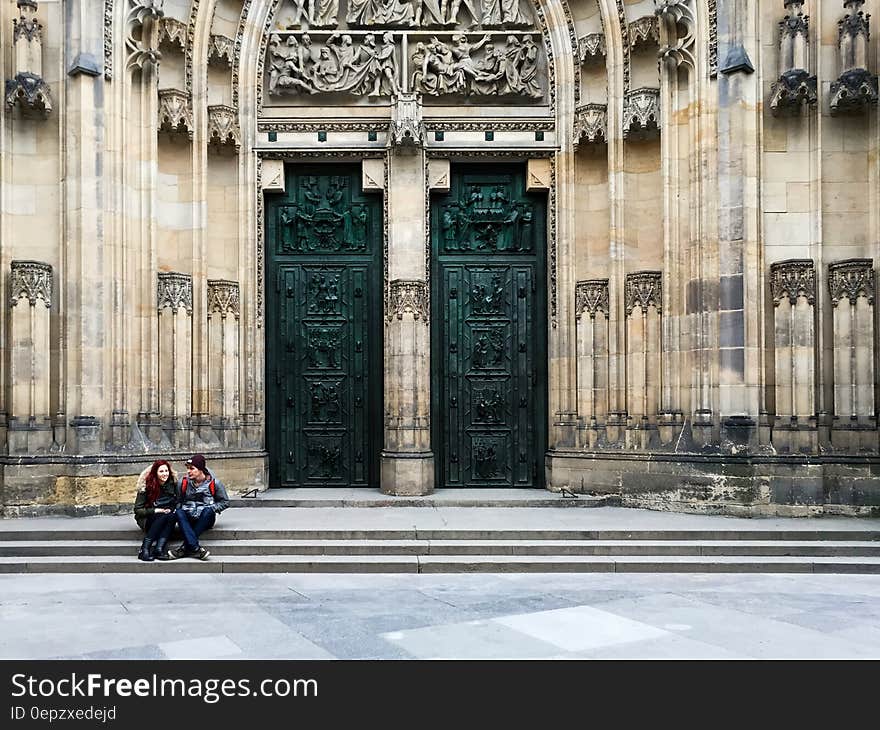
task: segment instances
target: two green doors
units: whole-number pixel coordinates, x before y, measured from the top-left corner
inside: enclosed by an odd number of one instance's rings
[[[267,202],[266,340],[267,358],[267,443],[272,486],[377,486],[383,429],[383,209],[381,197],[361,190],[359,167],[325,166],[310,168],[288,165],[286,193]],[[525,193],[523,171],[514,167],[453,167],[450,192],[431,197],[432,440],[438,487],[537,487],[543,485],[543,454],[546,447],[546,324],[544,279],[545,202],[541,196]]]

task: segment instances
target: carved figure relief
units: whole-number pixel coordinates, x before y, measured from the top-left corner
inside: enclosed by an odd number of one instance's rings
[[[308,310],[310,314],[337,314],[339,310],[339,273],[332,272],[327,270],[321,270],[310,275],[308,290]]]
[[[498,329],[492,329],[475,332],[476,337],[472,353],[472,364],[475,369],[488,369],[500,367],[504,353],[504,336],[502,331]]]
[[[481,315],[503,313],[505,288],[500,275],[493,274],[489,285],[477,279],[473,285],[470,294],[471,313]]]
[[[528,252],[533,248],[533,210],[531,205],[523,201],[511,201],[506,184],[482,184],[472,184],[460,201],[443,207],[440,224],[445,252],[504,251]]]
[[[286,94],[347,93],[370,97],[419,92],[433,97],[445,94],[508,95],[542,98],[546,86],[540,48],[530,33],[521,30],[533,26],[533,20],[519,0],[346,0],[341,7],[339,0],[290,0],[279,15],[280,21],[269,40],[266,69],[268,94],[276,97]],[[505,29],[504,33],[485,33],[472,36],[454,29]],[[403,49],[409,48],[409,78],[401,78]],[[436,34],[417,33],[416,28],[437,28]]]
[[[365,251],[370,223],[369,210],[365,205],[351,204],[347,178],[334,176],[323,178],[310,176],[305,178],[297,195],[297,203],[278,208],[281,253],[332,252]]]
[[[505,398],[503,393],[496,387],[491,389],[487,388],[480,390],[475,393],[476,401],[476,421],[485,424],[498,424],[504,421],[502,410],[505,404]]]
[[[308,341],[307,352],[309,367],[317,369],[338,369],[340,365],[340,331],[338,327],[316,327],[308,326]]]

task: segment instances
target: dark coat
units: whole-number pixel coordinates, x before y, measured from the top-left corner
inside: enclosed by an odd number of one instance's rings
[[[142,530],[146,530],[147,518],[155,514],[155,510],[167,508],[174,510],[178,504],[177,479],[172,471],[165,483],[160,486],[160,494],[155,503],[148,503],[146,488],[146,478],[149,473],[150,466],[140,476],[138,480],[138,489],[134,506],[134,514],[137,523]]]

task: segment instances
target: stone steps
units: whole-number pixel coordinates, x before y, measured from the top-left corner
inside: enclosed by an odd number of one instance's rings
[[[297,540],[222,540],[204,539],[203,544],[210,549],[214,558],[252,556],[386,556],[407,555],[430,556],[616,556],[741,557],[746,556],[803,557],[880,557],[880,542],[860,541],[776,541],[726,540],[722,541],[638,540],[402,540]],[[63,540],[31,541],[0,541],[0,558],[61,557],[131,557],[140,543],[132,540]]]
[[[680,556],[617,557],[611,556],[515,556],[507,555],[395,556],[373,555],[309,556],[291,555],[251,556],[216,556],[206,561],[187,559],[165,562],[144,563],[131,556],[59,556],[16,558],[0,558],[0,573],[137,573],[154,571],[164,573],[414,573],[593,572],[832,573],[880,573],[880,558],[859,558],[779,556],[743,557],[718,556],[696,558]]]

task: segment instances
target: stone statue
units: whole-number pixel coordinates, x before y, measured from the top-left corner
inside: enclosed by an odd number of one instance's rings
[[[311,13],[309,20],[310,27],[336,27],[338,23],[337,17],[339,9],[339,0],[312,0]]]
[[[521,89],[522,93],[533,98],[540,98],[543,94],[538,78],[538,49],[531,36],[523,36],[519,73],[520,75]]]
[[[501,18],[502,22],[505,26],[516,25],[526,25],[530,24],[530,20],[521,12],[519,0],[500,0],[501,10]]]
[[[488,27],[499,26],[502,24],[502,19],[501,0],[482,0],[481,6],[482,14],[482,18],[481,23],[484,28]]]
[[[361,26],[396,25],[411,26],[415,25],[415,18],[413,8],[408,2],[401,2],[401,0],[350,0],[346,17],[347,22],[351,25]]]
[[[462,3],[469,14],[471,21],[467,27],[472,27],[480,23],[480,19],[471,0],[451,0],[448,13],[446,17],[446,24],[454,26],[458,24],[458,16]]]
[[[443,26],[445,23],[444,9],[438,4],[438,0],[417,0],[417,2],[414,19],[415,24],[424,27],[430,27]]]

